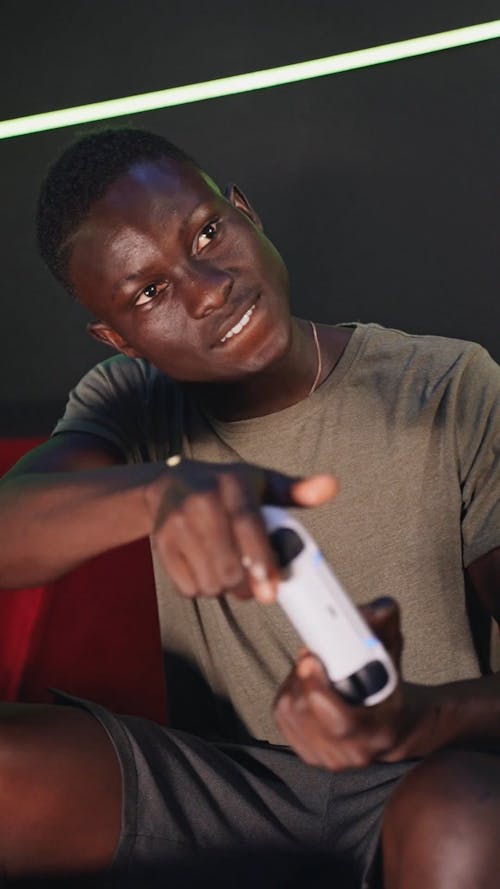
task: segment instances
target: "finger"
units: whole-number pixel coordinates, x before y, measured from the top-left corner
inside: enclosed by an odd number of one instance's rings
[[[304,724],[297,722],[292,709],[288,713],[286,699],[274,709],[274,716],[277,726],[286,742],[303,761],[310,765],[317,766],[323,766],[322,759],[316,747],[310,744],[304,732]]]
[[[294,505],[306,507],[318,506],[334,498],[338,492],[338,482],[334,476],[327,474],[321,474],[298,480],[294,482],[291,488],[291,500]]]
[[[306,649],[299,657],[296,666],[296,673],[298,680],[302,683],[301,693],[308,696],[311,711],[318,717],[328,716],[326,723],[329,732],[334,731],[336,736],[343,737],[352,734],[353,718],[361,719],[366,708],[362,708],[359,714],[353,707],[335,688],[328,675],[321,661]],[[331,722],[335,715],[335,725]],[[334,706],[335,710],[329,710]]]
[[[272,549],[262,516],[259,502],[256,498],[254,491],[239,478],[231,474],[226,474],[220,478],[220,487],[227,514],[230,520],[233,534],[236,541],[242,563],[247,573],[249,584],[255,597],[263,603],[273,601],[276,597],[279,572],[274,553]]]
[[[326,688],[330,688],[330,681],[320,660],[316,657],[307,649],[301,649],[297,662],[296,668],[298,677],[303,680],[310,679],[314,677],[316,681]]]
[[[239,514],[234,520],[234,529],[242,556],[242,564],[246,571],[249,585],[256,599],[264,604],[275,602],[277,595],[279,578],[279,574],[274,553],[269,544],[269,539],[264,527],[260,525],[259,516],[251,512]]]
[[[299,657],[295,670],[295,678],[291,683],[297,697],[301,696],[307,698],[310,712],[323,725],[326,732],[337,739],[350,737],[356,729],[364,727],[367,708],[363,707],[355,707],[344,699],[332,683],[323,665],[319,659],[306,649]]]
[[[166,572],[171,579],[178,592],[182,595],[188,598],[192,598],[196,596],[198,592],[198,587],[194,576],[188,564],[183,556],[177,551],[170,549],[166,543],[165,539],[152,537],[152,546]]]
[[[164,538],[164,552],[169,566],[168,571],[174,582],[178,585],[178,578],[173,574],[179,564],[179,556],[188,566],[196,587],[196,595],[215,595],[220,591],[216,576],[211,559],[208,559],[198,537],[185,513],[175,513],[156,536]]]
[[[307,478],[295,478],[270,470],[265,470],[264,485],[261,484],[261,498],[262,502],[285,506],[290,505],[308,507],[320,505],[332,499],[338,493],[338,483],[334,476],[327,474],[314,475]]]
[[[334,688],[321,663],[317,658],[310,654],[298,661],[296,668],[296,695],[307,698],[309,711],[322,727],[323,732],[331,738],[338,740],[350,736],[353,730],[353,709]]]
[[[395,665],[399,670],[403,646],[403,638],[401,630],[401,619],[399,605],[395,600],[389,597],[381,597],[368,604],[361,606],[360,610],[373,632],[380,640],[390,655]]]
[[[331,726],[328,722],[324,724],[324,712],[317,713],[312,705],[314,691],[308,681],[299,678],[295,669],[290,675],[275,700],[275,718],[280,729],[297,754],[308,763],[337,771],[344,769],[355,763],[355,756],[349,756],[342,743],[342,738],[331,734]]]
[[[366,766],[382,753],[384,754],[393,747],[395,724],[390,712],[383,716],[380,708],[354,706],[345,701],[335,690],[329,681],[320,661],[305,649],[299,657],[295,669],[289,676],[280,693],[283,700],[277,699],[277,716],[282,730],[299,754],[308,761],[335,771]]]
[[[200,585],[201,592],[208,595],[216,595],[226,591],[240,592],[245,596],[252,595],[247,588],[247,580],[240,556],[238,544],[233,531],[232,524],[221,499],[219,491],[191,495],[186,501],[184,508],[187,523],[191,531],[191,539],[196,539],[198,559],[193,562]],[[183,543],[182,548],[187,558],[191,558],[191,554]]]
[[[311,743],[310,734],[308,730],[308,715],[306,711],[307,702],[303,701],[301,707],[297,705],[297,698],[293,686],[293,672],[285,682],[279,691],[274,701],[273,714],[279,729],[288,743],[303,760],[311,765],[321,765],[321,759],[315,745]]]
[[[325,673],[317,659],[309,657],[307,678],[299,677],[301,685],[299,697],[306,701],[309,726],[309,739],[314,738],[316,756],[324,767],[338,771],[348,768],[367,766],[372,759],[372,749],[370,724],[366,725],[366,708],[354,708],[345,701],[325,678]]]
[[[183,511],[172,514],[164,525],[155,534],[156,541],[160,548],[167,571],[177,587],[187,595],[217,595],[221,591],[214,568],[212,559],[207,557],[199,538],[186,512],[186,504]],[[186,582],[187,573],[192,578],[194,586],[194,592],[189,589]]]

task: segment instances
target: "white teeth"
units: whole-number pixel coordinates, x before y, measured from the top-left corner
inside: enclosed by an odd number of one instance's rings
[[[228,339],[237,334],[248,324],[255,308],[255,304],[253,304],[245,313],[241,319],[221,338],[220,342],[223,343]]]

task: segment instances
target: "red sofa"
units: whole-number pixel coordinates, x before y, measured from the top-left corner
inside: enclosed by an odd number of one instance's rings
[[[53,698],[50,688],[59,688],[80,696],[88,697],[119,712],[148,717],[162,724],[166,724],[166,700],[157,609],[149,544],[148,540],[141,540],[98,556],[59,580],[34,589],[0,591],[0,699],[6,701],[50,702]],[[0,439],[0,475],[4,474],[24,453],[41,441],[34,439]]]

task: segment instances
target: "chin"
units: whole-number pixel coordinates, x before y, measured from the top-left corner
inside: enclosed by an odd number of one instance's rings
[[[254,372],[264,371],[285,358],[291,347],[292,338],[291,333],[291,323],[274,326],[270,332],[270,335],[256,347],[247,364],[250,372]]]

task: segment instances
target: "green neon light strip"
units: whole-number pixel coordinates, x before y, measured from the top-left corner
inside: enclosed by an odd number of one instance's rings
[[[385,63],[476,43],[500,37],[500,19],[490,22],[374,47],[290,65],[137,95],[12,119],[0,122],[0,139],[2,139],[105,119],[155,110],[267,88]]]

